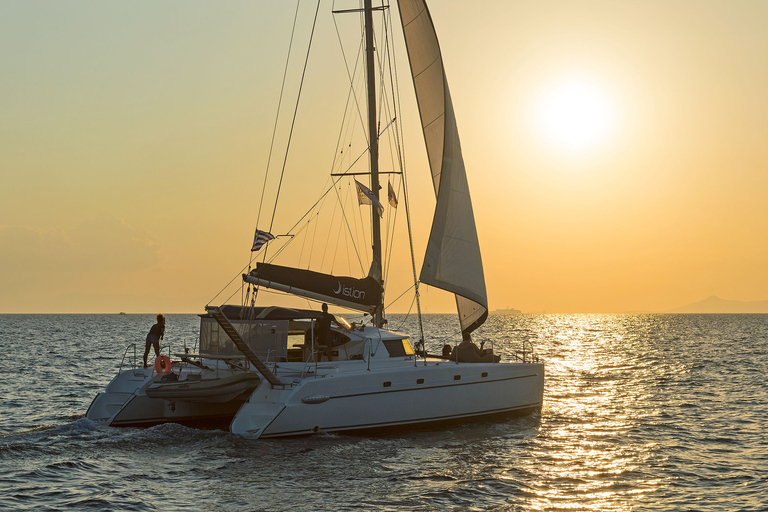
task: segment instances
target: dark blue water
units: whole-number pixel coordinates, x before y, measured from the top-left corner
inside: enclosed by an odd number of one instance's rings
[[[220,431],[198,431],[171,424],[143,429],[112,429],[82,418],[93,396],[115,375],[127,344],[142,341],[153,320],[151,315],[0,315],[0,510],[589,510],[616,511],[645,510],[768,511],[768,315],[644,315],[640,316],[576,315],[492,316],[475,339],[492,338],[497,352],[511,350],[522,341],[532,341],[548,366],[543,412],[499,423],[474,423],[442,430],[379,437],[319,436],[287,440],[251,441]],[[195,315],[169,315],[166,339],[177,349],[194,343],[199,324]],[[457,330],[453,316],[426,316],[432,351]],[[415,322],[407,321],[403,330],[416,333]]]

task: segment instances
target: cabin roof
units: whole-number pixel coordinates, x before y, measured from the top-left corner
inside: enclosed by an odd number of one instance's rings
[[[232,320],[288,320],[311,319],[320,318],[321,312],[311,310],[286,308],[273,306],[263,307],[257,307],[230,305],[225,305],[220,308],[225,316]],[[210,314],[207,313],[198,315],[202,318],[213,318]]]

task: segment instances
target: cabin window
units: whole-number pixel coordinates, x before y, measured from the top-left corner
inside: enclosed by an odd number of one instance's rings
[[[488,373],[486,372],[482,372],[481,376],[482,378],[486,378],[488,375]]]
[[[391,387],[391,381],[386,381],[383,383],[383,387],[388,388],[386,387]]]
[[[418,384],[422,384],[424,383],[424,379],[423,378],[419,378],[416,383]]]
[[[458,381],[459,380],[461,379],[461,375],[454,375],[454,380]]]
[[[229,317],[232,323],[242,339],[258,357],[272,361],[285,358],[287,354],[288,326],[288,320],[274,320],[246,321]],[[240,352],[229,337],[213,318],[207,315],[201,315],[199,350],[201,354],[238,355]]]
[[[383,340],[384,345],[388,352],[390,357],[403,357],[414,354],[413,349],[408,339]]]

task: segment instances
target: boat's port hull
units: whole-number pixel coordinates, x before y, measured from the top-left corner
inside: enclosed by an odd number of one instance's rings
[[[121,371],[110,383],[105,391],[94,398],[86,414],[87,418],[96,421],[105,421],[109,426],[126,427],[146,427],[166,423],[177,423],[192,427],[227,429],[235,414],[259,382],[259,377],[252,373],[230,375],[219,378],[216,371],[201,371],[195,367],[183,369],[180,373],[180,381],[164,382],[166,376],[153,374],[152,369],[134,369]],[[146,391],[153,386],[160,386],[160,393],[168,396],[153,397],[147,396]]]
[[[109,426],[122,427],[147,427],[167,423],[176,423],[197,428],[212,428],[227,429],[229,424],[247,396],[239,400],[235,400],[225,403],[207,403],[187,402],[150,398],[144,395],[134,395],[109,422]]]

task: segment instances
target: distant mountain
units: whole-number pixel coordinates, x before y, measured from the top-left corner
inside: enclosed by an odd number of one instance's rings
[[[760,301],[743,301],[727,300],[714,296],[710,296],[704,300],[668,311],[670,313],[768,313],[768,300]]]

